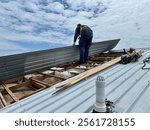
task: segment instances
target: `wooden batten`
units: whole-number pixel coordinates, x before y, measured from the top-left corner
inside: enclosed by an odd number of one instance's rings
[[[11,90],[4,85],[3,86],[5,89],[15,102],[16,102],[20,100],[15,96]]]
[[[120,62],[121,58],[122,57],[118,57],[118,58],[112,60],[108,62],[98,66],[90,70],[85,72],[85,74],[80,76],[81,77],[77,76],[79,77],[68,82],[63,86],[58,87],[59,89],[60,90],[55,90],[57,91],[52,94],[53,95],[54,95],[61,92],[66,89],[70,87],[72,85],[73,85],[78,82],[92,75],[105,69],[119,62]]]
[[[8,105],[7,104],[2,94],[1,93],[0,91],[0,99],[4,107]]]

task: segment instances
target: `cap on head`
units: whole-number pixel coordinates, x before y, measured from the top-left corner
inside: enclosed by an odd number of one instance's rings
[[[77,27],[80,27],[81,25],[82,24],[78,24]]]

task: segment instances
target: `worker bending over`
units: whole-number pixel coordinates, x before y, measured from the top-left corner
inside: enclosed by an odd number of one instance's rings
[[[73,45],[75,45],[76,40],[77,42],[77,38],[79,39],[79,43],[80,57],[80,64],[87,62],[88,57],[89,53],[89,49],[92,43],[93,33],[93,31],[86,25],[84,25],[78,24],[75,30],[74,38],[74,42]]]

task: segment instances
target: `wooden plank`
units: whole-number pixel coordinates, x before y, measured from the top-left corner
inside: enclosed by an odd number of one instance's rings
[[[5,107],[1,100],[0,101],[0,109],[4,107]]]
[[[3,83],[7,84],[8,83],[17,82],[15,81],[23,80],[23,77],[21,76],[16,78],[15,78],[4,81]]]
[[[1,92],[5,89],[3,87],[0,87],[0,92]]]
[[[96,57],[91,59],[93,61],[108,61],[114,59],[114,57]]]
[[[119,62],[120,60],[121,62],[121,57],[119,57],[117,58],[112,60],[108,62],[98,66],[88,71],[83,75],[81,75],[81,76],[66,83],[65,85],[57,87],[58,88],[60,89],[58,90],[51,95],[54,95],[61,92],[66,89],[78,82],[94,74],[96,74],[96,73],[101,71]]]
[[[33,85],[34,85],[39,89],[44,88],[48,88],[46,86],[37,82],[33,81]]]
[[[32,78],[32,81],[35,82],[39,83],[46,86],[47,87],[51,86],[50,85],[46,83],[36,79]]]
[[[49,85],[52,86],[56,84],[61,82],[62,81],[57,81]]]
[[[26,81],[20,84],[13,86],[11,86],[7,87],[7,85],[5,85],[7,88],[11,88],[12,91],[19,88],[26,86],[29,86],[31,84],[31,80],[27,80],[29,81]]]
[[[12,92],[9,88],[7,88],[5,84],[2,84],[4,88],[12,98],[15,102],[19,101],[19,100]]]
[[[36,93],[45,89],[46,88],[43,88],[39,89],[27,95],[20,98],[21,99],[23,99],[32,95]]]
[[[114,58],[114,56],[109,55],[107,56],[98,56],[93,58],[93,59],[98,58],[103,59],[107,58],[105,59],[110,58]]]
[[[3,105],[6,106],[7,106],[7,104],[2,94],[1,93],[0,91],[0,98],[2,102]]]

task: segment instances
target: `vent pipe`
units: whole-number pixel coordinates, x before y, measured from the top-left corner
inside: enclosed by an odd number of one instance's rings
[[[100,76],[98,76],[96,82],[96,103],[95,103],[93,112],[101,113],[105,113],[106,112],[106,108],[105,95],[105,81],[104,77]]]

